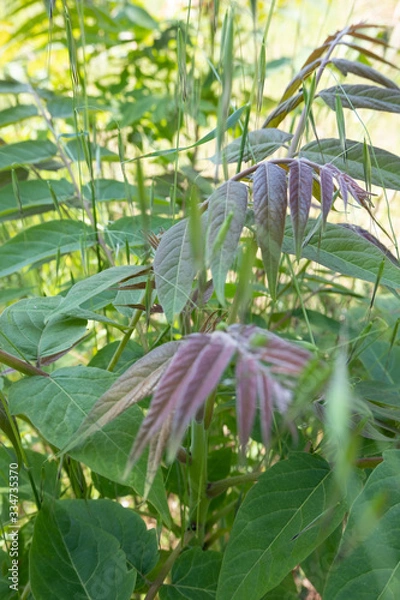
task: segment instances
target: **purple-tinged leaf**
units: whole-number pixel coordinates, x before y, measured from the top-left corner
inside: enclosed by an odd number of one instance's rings
[[[163,375],[158,384],[148,412],[139,431],[130,455],[130,462],[133,464],[141,454],[144,448],[149,442],[154,434],[159,431],[163,423],[170,413],[176,408],[187,388],[187,381],[190,380],[192,372],[196,370],[198,366],[197,359],[204,347],[208,345],[211,337],[207,334],[194,334],[181,343],[180,347],[171,361],[167,370]]]
[[[244,355],[240,354],[237,361],[236,368],[236,393],[237,417],[240,445],[243,451],[250,436],[254,422],[257,402],[257,374],[259,369],[258,360],[250,355]]]
[[[254,211],[256,226],[257,240],[261,250],[264,266],[267,276],[270,293],[272,298],[276,298],[276,286],[283,240],[287,207],[287,183],[286,172],[280,167],[272,163],[267,162],[260,165],[256,171],[254,176],[253,193]]]
[[[147,466],[146,478],[144,492],[144,500],[146,500],[158,471],[162,458],[165,449],[171,432],[173,413],[171,413],[167,418],[161,428],[160,432],[152,438],[150,445]],[[128,461],[126,468],[126,473],[128,473],[133,465]]]
[[[197,357],[193,367],[185,378],[185,387],[176,408],[173,420],[173,427],[169,445],[169,455],[172,459],[175,454],[188,424],[208,397],[214,390],[237,349],[236,343],[230,336],[225,333],[217,331],[209,335],[209,343],[201,351]]]
[[[174,225],[162,235],[160,243],[156,251],[154,262],[154,267],[156,287],[159,300],[164,310],[165,315],[168,321],[172,322],[175,315],[181,311],[190,297],[192,286],[196,271],[192,254],[192,247],[189,236],[189,223],[186,218]]]
[[[72,437],[64,451],[68,451],[82,442],[88,437],[96,432],[112,421],[131,406],[152,393],[173,356],[178,350],[180,342],[169,342],[156,348],[134,363],[97,401],[90,412],[84,420],[76,434]]]
[[[265,372],[259,370],[256,381],[260,411],[260,416],[262,437],[265,445],[268,445],[269,441],[273,410],[273,390],[272,381]]]
[[[321,201],[322,211],[322,217],[324,226],[327,221],[327,217],[330,210],[332,206],[334,193],[334,186],[332,174],[331,170],[325,166],[322,166],[320,172]]]
[[[302,243],[306,226],[308,221],[311,204],[313,179],[313,169],[301,160],[297,160],[292,163],[290,167],[289,182],[289,200],[294,237],[296,254],[297,259],[300,259]]]
[[[247,188],[244,184],[234,181],[228,181],[219,187],[209,198],[207,242],[207,260],[210,266],[213,278],[216,295],[221,304],[225,305],[225,282],[227,274],[235,255],[245,221],[247,205]]]

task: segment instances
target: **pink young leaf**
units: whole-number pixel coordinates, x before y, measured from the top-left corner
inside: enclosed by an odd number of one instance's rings
[[[66,451],[81,443],[88,437],[112,421],[131,406],[152,393],[168,365],[171,358],[179,348],[180,342],[169,342],[156,348],[134,363],[97,401],[64,451]]]
[[[192,369],[185,380],[185,388],[176,407],[173,420],[173,427],[169,445],[169,457],[172,458],[175,454],[189,422],[196,414],[199,409],[216,387],[226,368],[230,362],[237,348],[237,346],[230,336],[222,332],[217,331],[209,335],[209,343],[201,351],[197,357]]]
[[[257,236],[257,240],[261,250],[271,296],[276,299],[276,285],[284,233],[287,208],[287,181],[286,172],[280,167],[272,163],[265,162],[258,167],[254,176],[253,194],[254,210]]]
[[[191,377],[191,372],[197,370],[197,359],[203,348],[209,344],[210,338],[209,334],[194,334],[182,342],[178,350],[171,361],[168,368],[163,375],[158,384],[148,412],[143,422],[139,431],[130,455],[132,463],[136,461],[154,434],[159,431],[163,423],[170,413],[176,408],[187,388],[187,382]]]
[[[273,390],[272,381],[265,372],[259,371],[257,375],[256,383],[260,410],[260,416],[262,437],[265,445],[268,445],[269,441],[273,410]]]
[[[332,174],[331,170],[325,166],[322,166],[320,172],[321,197],[322,215],[323,223],[326,223],[328,214],[332,206],[334,193],[334,186]]]
[[[240,354],[237,361],[236,368],[236,392],[237,418],[240,444],[243,450],[251,434],[255,416],[257,400],[257,374],[259,367],[255,358],[251,356]]]
[[[146,500],[150,491],[159,467],[161,463],[163,453],[167,444],[167,442],[171,432],[173,413],[171,413],[165,421],[159,433],[153,437],[150,443],[149,454],[147,464],[147,468],[144,495],[144,500]],[[127,474],[133,466],[131,462],[131,457],[130,455],[126,469]]]
[[[301,160],[296,160],[290,165],[289,184],[289,200],[296,254],[296,257],[300,260],[302,243],[306,226],[308,221],[311,204],[313,180],[313,169]]]

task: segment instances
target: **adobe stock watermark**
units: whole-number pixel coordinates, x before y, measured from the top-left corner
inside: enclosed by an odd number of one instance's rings
[[[10,581],[9,588],[14,591],[18,591],[19,577],[19,526],[18,519],[19,515],[18,510],[19,486],[19,480],[18,463],[10,463],[9,468],[9,498],[9,519],[8,532],[6,536],[10,559],[11,559],[11,566],[9,569],[8,580]]]

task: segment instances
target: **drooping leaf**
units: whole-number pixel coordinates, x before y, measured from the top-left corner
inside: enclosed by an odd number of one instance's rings
[[[306,62],[298,73],[294,77],[287,87],[281,99],[281,103],[291,98],[299,88],[306,79],[320,66],[321,62],[320,56],[314,60]]]
[[[190,297],[193,281],[196,273],[192,255],[192,250],[189,235],[189,223],[187,219],[184,219],[177,223],[166,232],[162,236],[154,258],[154,269],[157,293],[167,319],[171,322],[176,314],[180,312]]]
[[[19,201],[17,201],[12,184],[8,184],[1,191],[0,220],[15,219],[19,217],[43,212],[56,209],[55,203],[50,190],[49,184],[56,197],[58,203],[61,204],[75,199],[75,193],[72,184],[65,179],[53,180],[49,182],[40,179],[29,181],[18,181],[18,187]]]
[[[257,375],[258,367],[256,359],[251,356],[247,356],[239,355],[236,365],[236,394],[237,418],[240,444],[243,449],[250,436],[254,422],[256,412],[257,398]]]
[[[28,361],[35,361],[38,366],[42,363],[46,363],[46,358],[56,357],[66,352],[80,339],[86,334],[86,321],[81,319],[59,316],[55,318],[47,319],[48,314],[56,310],[62,301],[60,296],[54,297],[40,297],[21,300],[7,308],[0,316],[0,348],[5,351]]]
[[[327,462],[318,456],[304,453],[292,453],[288,460],[280,461],[263,474],[256,485],[249,491],[236,516],[229,541],[224,555],[218,584],[216,600],[248,600],[250,589],[252,600],[259,600],[270,590],[277,586],[292,569],[303,560],[327,537],[333,532],[342,520],[349,505],[360,489],[359,481],[349,493],[348,498],[338,499],[333,484],[333,475]]]
[[[332,172],[330,169],[325,166],[323,166],[320,171],[321,202],[323,223],[325,224],[327,221],[327,217],[332,206],[334,194],[334,186]]]
[[[45,161],[54,157],[58,151],[56,147],[51,141],[45,141],[37,140],[35,141],[26,141],[0,146],[0,171],[17,167]]]
[[[61,449],[68,444],[96,402],[115,380],[115,376],[110,372],[88,367],[73,367],[60,369],[52,373],[50,377],[33,377],[19,381],[10,388],[9,398],[11,414],[25,414],[49,443]],[[146,456],[143,456],[125,479],[124,475],[129,453],[143,419],[142,413],[139,407],[135,404],[112,422],[86,440],[83,444],[69,453],[72,457],[81,462],[100,475],[122,484],[131,486],[143,497],[146,479]],[[158,473],[148,496],[149,500],[157,509],[167,524],[170,518],[161,474]]]
[[[126,562],[127,558],[117,538],[106,531],[97,520],[95,524],[89,514],[87,520],[77,519],[75,515],[70,515],[68,509],[71,501],[47,501],[43,505],[36,519],[30,555],[30,582],[32,591],[35,597],[51,597],[68,600],[79,597],[95,600],[107,589],[107,597],[111,600],[129,600],[135,587],[136,571],[128,568]],[[101,505],[101,501],[91,501],[91,508],[97,513]]]
[[[302,92],[300,92],[295,95],[281,103],[271,112],[263,124],[263,128],[270,127],[277,127],[281,122],[281,121],[304,101],[304,96]]]
[[[384,451],[384,461],[374,469],[361,493],[351,508],[347,525],[339,551],[336,557],[323,593],[324,600],[344,600],[355,596],[361,600],[397,598],[400,593],[400,575],[399,571],[400,551],[398,541],[400,537],[400,494],[398,482],[398,475],[400,467],[400,450]]]
[[[194,366],[199,355],[202,351],[209,343],[209,335],[196,334],[181,344],[170,363],[168,369],[161,378],[154,395],[148,412],[138,435],[131,453],[131,460],[134,461],[139,457],[151,438],[160,428],[163,422],[167,417],[175,408],[182,397],[188,385],[188,381],[194,373]]]
[[[342,74],[346,76],[348,72],[373,81],[385,87],[399,90],[399,88],[396,83],[378,71],[366,64],[357,61],[352,61],[345,59],[333,58],[330,62],[335,65]]]
[[[171,576],[171,583],[163,585],[160,590],[160,600],[215,600],[218,577],[221,565],[222,555],[218,552],[210,550],[204,551],[197,547],[184,551],[173,566]]]
[[[276,284],[279,267],[284,232],[287,207],[287,184],[286,173],[282,168],[272,163],[266,162],[258,167],[254,176],[253,193],[254,211],[258,244],[261,249],[264,267],[267,275],[269,288],[272,297],[276,298]]]
[[[54,259],[59,255],[91,247],[95,241],[92,229],[82,222],[64,219],[59,221],[51,221],[29,228],[13,237],[0,247],[0,277],[14,273],[24,267],[39,261],[49,261]]]
[[[392,261],[376,246],[347,227],[328,223],[325,231],[321,237],[316,233],[301,251],[302,256],[336,272],[369,282],[375,283],[381,273],[380,284],[393,288],[400,288],[400,268],[394,265]],[[283,244],[283,251],[294,254],[295,250],[292,227],[287,225],[285,231],[285,238]],[[311,220],[305,232],[306,236],[315,224],[315,220]]]
[[[0,127],[4,127],[12,124],[20,122],[26,119],[39,114],[35,105],[24,104],[20,104],[0,111]]]
[[[252,160],[258,162],[272,154],[281,147],[293,137],[292,135],[277,129],[272,128],[262,129],[252,131],[247,134],[242,159],[245,162]],[[232,142],[223,150],[222,155],[224,160],[229,163],[234,163],[238,161],[241,155],[242,137],[239,137]],[[215,163],[219,163],[223,162],[220,156],[216,155],[210,159]]]
[[[112,267],[85,279],[73,285],[54,311],[50,313],[49,318],[53,317],[57,315],[69,313],[89,300],[100,294],[102,292],[112,287],[125,280],[130,280],[138,275],[142,274],[148,270],[148,267],[138,265],[132,266],[128,266]]]
[[[311,205],[313,177],[313,171],[311,167],[301,161],[295,161],[290,165],[289,182],[289,198],[290,212],[293,230],[296,253],[296,257],[299,259],[301,255],[301,247],[305,230],[307,224]]]
[[[127,196],[129,192],[131,199],[136,199],[137,194],[137,190],[136,186],[112,179],[106,179],[102,178],[100,179],[96,179],[94,183],[95,202],[123,201],[128,199]],[[91,199],[92,197],[92,190],[90,184],[86,184],[82,190],[86,198]]]
[[[346,161],[342,155],[342,151],[340,141],[333,138],[328,138],[309,143],[300,150],[300,156],[322,165],[329,163],[358,180],[364,180],[364,144],[347,139],[346,148]],[[400,158],[394,154],[382,149],[376,147],[368,146],[371,159],[371,184],[396,190],[400,190]]]
[[[338,97],[343,108],[356,109],[365,108],[377,111],[382,111],[396,113],[400,113],[400,89],[386,88],[368,85],[339,85],[322,91],[318,94],[331,109],[335,110],[335,99]]]
[[[88,437],[116,418],[131,406],[152,393],[172,357],[179,347],[179,342],[169,342],[158,347],[134,363],[97,401],[79,428],[75,435],[73,435],[64,451],[69,451],[69,449],[83,442]]]
[[[225,305],[225,298],[224,289],[226,277],[235,255],[245,221],[247,205],[247,187],[241,183],[233,181],[228,181],[218,188],[209,198],[207,239],[206,248],[208,261],[211,269],[215,291],[220,302]],[[220,240],[221,232],[226,225],[227,230],[223,231],[224,239]]]

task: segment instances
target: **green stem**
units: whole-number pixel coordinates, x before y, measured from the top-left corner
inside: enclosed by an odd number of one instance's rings
[[[228,488],[237,486],[246,483],[257,481],[262,473],[263,472],[259,471],[236,476],[213,482],[208,484],[207,489],[207,497],[211,499],[225,492]]]
[[[207,465],[208,443],[208,435],[203,422],[198,423],[193,419],[191,430],[191,462],[188,466],[190,492],[189,515],[190,529],[196,531],[199,544],[203,546],[207,516],[210,500],[207,496],[206,492],[207,488]]]
[[[138,322],[143,311],[139,309],[137,309],[134,314],[129,324],[128,328],[120,342],[107,368],[108,371],[113,371],[125,348]]]

